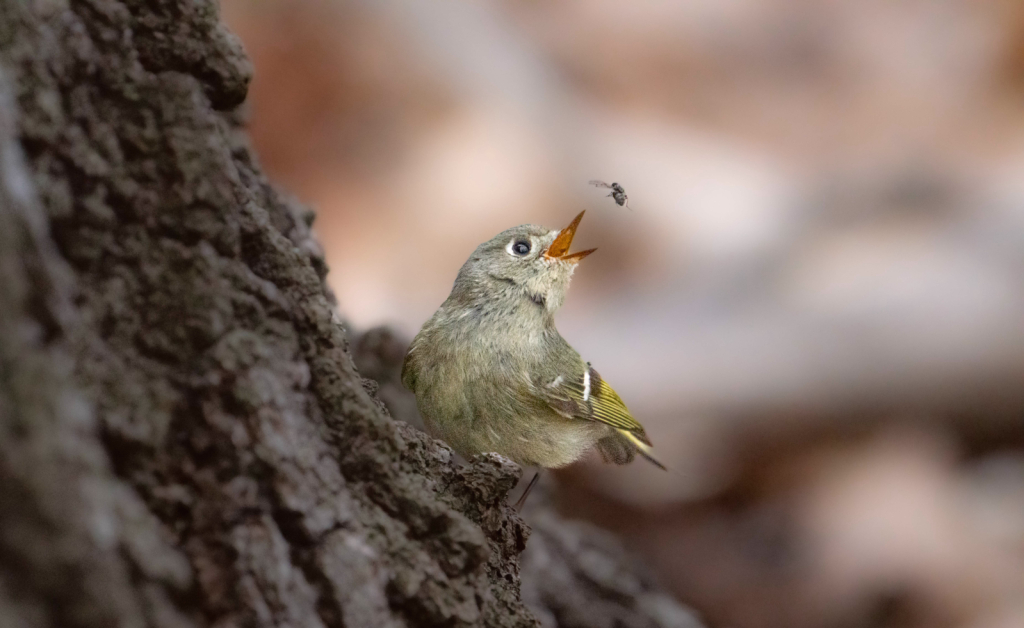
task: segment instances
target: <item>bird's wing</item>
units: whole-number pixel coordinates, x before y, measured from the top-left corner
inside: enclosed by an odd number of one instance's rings
[[[650,443],[642,426],[630,413],[623,400],[588,362],[582,372],[562,374],[547,382],[535,381],[534,387],[539,396],[557,413],[567,418],[597,421],[604,423],[622,432],[626,433],[650,447]]]
[[[533,385],[536,392],[546,405],[562,416],[572,419],[597,421],[612,427],[632,451],[637,452],[653,464],[664,470],[665,466],[654,457],[651,444],[642,426],[634,419],[622,400],[607,382],[588,363],[575,374],[567,373],[560,375],[549,381],[534,381]],[[631,453],[625,461],[633,460]]]

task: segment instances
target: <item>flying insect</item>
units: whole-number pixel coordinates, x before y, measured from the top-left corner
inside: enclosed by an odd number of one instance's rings
[[[611,191],[607,196],[612,197],[615,202],[620,206],[624,206],[628,209],[631,209],[628,204],[628,197],[623,187],[619,184],[615,182],[610,183],[610,184],[600,180],[592,180],[588,183],[595,186],[610,189]]]

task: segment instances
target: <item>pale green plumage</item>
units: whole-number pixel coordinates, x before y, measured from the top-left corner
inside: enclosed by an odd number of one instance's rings
[[[576,261],[543,256],[560,232],[526,224],[506,231],[478,247],[460,271],[450,295],[415,338],[404,361],[402,383],[414,392],[428,430],[466,457],[485,452],[496,452],[526,466],[561,467],[578,459],[595,444],[606,460],[621,464],[631,461],[637,452],[660,466],[650,454],[650,444],[641,426],[631,415],[621,399],[560,335],[554,325],[554,313],[562,305]],[[510,248],[517,242],[529,242],[530,253],[520,256]]]

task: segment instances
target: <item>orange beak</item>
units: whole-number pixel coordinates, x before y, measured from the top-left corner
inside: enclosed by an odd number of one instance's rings
[[[577,263],[585,257],[598,249],[591,249],[571,254],[568,253],[570,247],[576,231],[585,211],[581,211],[567,227],[561,230],[544,255],[548,259],[555,259]]]

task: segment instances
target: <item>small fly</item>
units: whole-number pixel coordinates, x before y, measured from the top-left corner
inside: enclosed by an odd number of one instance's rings
[[[607,188],[612,191],[607,196],[612,197],[615,202],[620,206],[624,206],[629,210],[628,198],[623,187],[614,181],[610,184],[599,180],[592,180],[588,183],[597,187]]]

